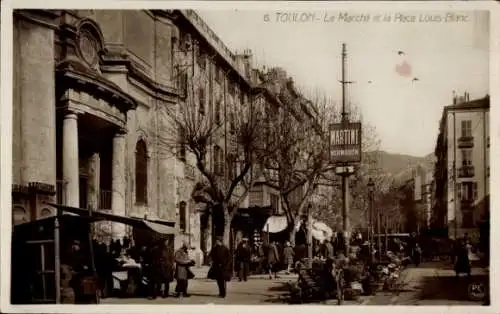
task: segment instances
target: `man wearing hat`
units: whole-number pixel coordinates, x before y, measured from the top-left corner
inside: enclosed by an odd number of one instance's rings
[[[193,260],[191,260],[188,254],[188,244],[184,242],[181,248],[175,252],[174,257],[176,265],[175,273],[175,277],[177,282],[176,289],[176,297],[189,297],[189,294],[187,292],[188,284],[188,280],[193,278],[193,274],[189,268],[195,264]]]
[[[210,253],[210,257],[212,265],[209,271],[208,278],[211,279],[216,280],[219,290],[219,297],[224,298],[226,297],[226,283],[231,280],[232,275],[231,254],[229,250],[222,242],[222,237],[216,237],[216,244]]]
[[[247,279],[249,272],[251,256],[251,252],[250,248],[248,244],[248,239],[244,237],[238,246],[236,253],[236,259],[238,263],[239,269],[238,276],[239,274],[239,281],[247,281]]]

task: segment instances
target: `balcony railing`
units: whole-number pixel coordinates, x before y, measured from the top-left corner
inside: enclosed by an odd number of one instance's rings
[[[461,148],[472,148],[474,145],[474,137],[472,136],[463,136],[459,138],[458,139],[458,147]]]
[[[458,176],[461,178],[467,178],[474,177],[475,174],[474,167],[469,165],[467,166],[463,165],[465,166],[460,167],[458,173],[459,171]]]
[[[99,209],[107,210],[111,210],[112,198],[112,191],[108,190],[100,190],[99,201]]]

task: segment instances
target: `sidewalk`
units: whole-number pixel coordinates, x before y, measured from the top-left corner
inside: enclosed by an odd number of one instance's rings
[[[195,276],[194,280],[207,280],[208,273],[209,269],[209,266],[204,266],[200,267],[195,267],[191,268],[191,269]],[[285,271],[280,271],[282,272],[278,272],[278,275],[279,279],[287,281],[290,280],[295,280],[299,277],[298,276],[297,274],[286,274]],[[250,274],[249,279],[269,279],[269,275],[265,274],[257,274],[255,275],[251,275]],[[235,279],[237,276],[237,274],[235,274]]]

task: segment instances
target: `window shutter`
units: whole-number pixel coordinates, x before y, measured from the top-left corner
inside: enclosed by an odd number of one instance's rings
[[[462,199],[462,190],[464,186],[460,184],[457,184],[456,189],[457,187],[457,201]]]
[[[474,182],[473,187],[473,192],[474,198],[472,199],[476,200],[478,199],[478,195],[477,182]]]

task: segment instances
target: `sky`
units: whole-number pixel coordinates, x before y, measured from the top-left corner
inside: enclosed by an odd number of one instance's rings
[[[489,16],[487,12],[479,11],[452,12],[455,18],[451,18],[445,11],[405,12],[404,17],[396,12],[347,12],[352,16],[363,13],[366,20],[348,20],[339,18],[343,11],[253,11],[236,10],[206,10],[197,12],[222,40],[231,51],[242,51],[248,48],[252,50],[255,65],[260,68],[278,66],[284,68],[299,87],[307,91],[318,90],[337,102],[341,103],[341,51],[342,43],[346,44],[348,56],[347,79],[354,82],[348,89],[348,101],[360,109],[363,122],[374,126],[381,141],[381,149],[393,153],[424,156],[434,151],[443,107],[452,103],[453,91],[461,95],[467,90],[471,99],[484,97],[489,91]],[[391,21],[374,22],[374,15],[390,16]],[[294,21],[292,13],[296,13]]]

